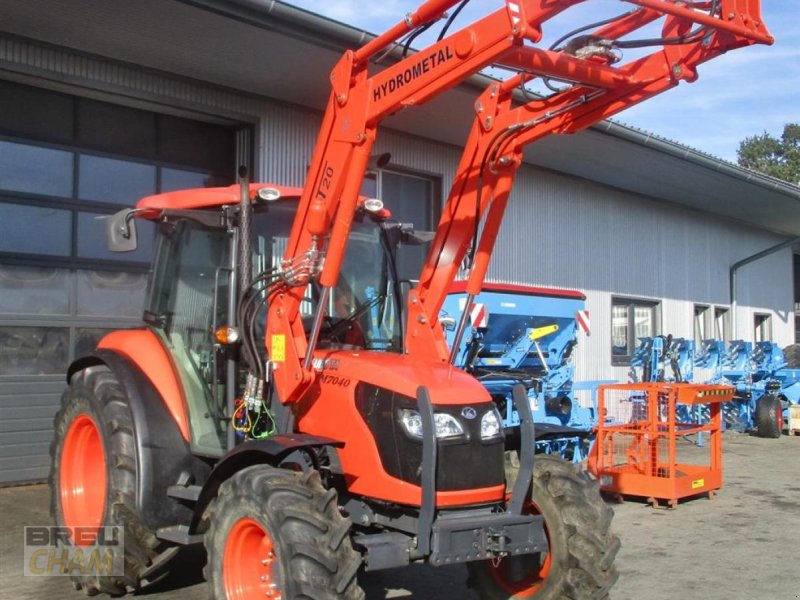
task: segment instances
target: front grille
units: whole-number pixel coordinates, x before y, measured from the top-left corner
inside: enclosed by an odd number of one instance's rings
[[[434,405],[434,412],[451,414],[460,421],[466,432],[466,439],[439,440],[437,452],[437,491],[451,491],[473,489],[504,484],[503,456],[504,444],[503,438],[483,443],[480,438],[480,421],[485,411],[493,409],[491,403],[473,405]],[[397,415],[402,408],[417,410],[415,399],[376,386],[360,383],[356,391],[357,408],[367,424],[375,441],[383,467],[388,474],[410,483],[421,485],[422,442],[407,435],[398,421]],[[471,406],[477,410],[477,416],[473,419],[464,419],[460,413],[465,406]]]

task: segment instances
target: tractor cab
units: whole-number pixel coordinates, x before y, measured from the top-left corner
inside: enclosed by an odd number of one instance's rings
[[[146,328],[155,334],[168,352],[183,387],[194,453],[216,457],[228,450],[227,383],[231,375],[228,366],[231,359],[237,363],[234,376],[239,383],[243,369],[238,367],[239,340],[248,335],[263,364],[267,359],[264,337],[269,275],[280,270],[301,190],[253,183],[250,188],[252,203],[250,234],[254,294],[246,304],[239,301],[236,279],[239,241],[238,203],[239,186],[180,191],[144,198],[133,211],[125,211],[109,223],[109,230],[127,228],[126,249],[135,249],[135,217],[157,221],[154,258],[143,317]],[[394,264],[395,247],[409,238],[410,227],[389,221],[389,212],[372,202],[373,210],[360,209],[353,224],[340,276],[329,296],[325,319],[316,348],[331,350],[371,350],[402,353],[401,319],[398,287]],[[308,283],[300,309],[306,329],[310,329],[320,296],[318,283]]]

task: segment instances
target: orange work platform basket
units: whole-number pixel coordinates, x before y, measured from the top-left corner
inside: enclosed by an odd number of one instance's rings
[[[644,497],[656,507],[661,499],[667,501],[670,507],[675,508],[679,499],[706,493],[712,499],[715,491],[722,486],[722,433],[721,404],[733,398],[734,388],[729,386],[658,382],[602,385],[598,388],[599,420],[595,445],[589,459],[589,469],[599,478],[602,491],[614,494],[619,499],[626,495]],[[682,422],[679,415],[695,412],[691,410],[679,410],[680,405],[691,408],[695,405],[708,405],[710,418],[707,423]]]

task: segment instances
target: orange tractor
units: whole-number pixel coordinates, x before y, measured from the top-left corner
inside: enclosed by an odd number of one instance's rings
[[[482,384],[452,364],[438,312],[461,263],[470,265],[469,300],[480,291],[523,147],[545,135],[575,132],[697,75],[694,67],[731,49],[772,40],[760,20],[758,0],[630,0],[624,13],[569,33],[547,50],[539,48],[543,23],[585,0],[506,0],[498,10],[447,36],[450,18],[438,42],[371,74],[371,59],[465,4],[456,0],[431,0],[358,50],[346,52],[331,73],[332,91],[304,189],[248,183],[243,172],[241,186],[175,192],[147,198],[109,220],[110,246],[124,252],[136,246],[135,221],[142,218],[157,222],[157,245],[142,329],[115,332],[103,338],[94,352],[70,365],[63,406],[56,418],[52,479],[53,514],[59,526],[124,526],[124,575],[74,577],[86,593],[132,591],[168,572],[179,546],[204,542],[208,553],[206,576],[214,599],[363,597],[356,573],[426,561],[437,566],[466,562],[480,597],[605,598],[617,576],[613,563],[620,542],[610,531],[611,512],[600,499],[595,482],[577,468],[549,457],[534,457],[534,427],[522,386],[514,393],[522,424],[518,435],[505,435],[499,413]],[[500,65],[513,75],[491,85],[475,104],[476,121],[416,288],[403,295],[395,270],[396,246],[421,240],[410,226],[394,222],[382,202],[359,195],[380,121],[392,113],[427,101],[489,65]],[[515,92],[536,78],[542,79],[553,93]],[[635,37],[634,31],[661,26],[655,37]],[[624,63],[621,52],[630,47],[638,56]]]

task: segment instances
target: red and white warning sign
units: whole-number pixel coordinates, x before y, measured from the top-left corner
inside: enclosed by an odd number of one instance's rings
[[[470,317],[473,328],[479,328],[488,326],[488,312],[484,303],[474,303],[470,312]]]
[[[586,335],[590,335],[590,319],[588,310],[580,310],[576,312],[576,320],[580,328]]]

